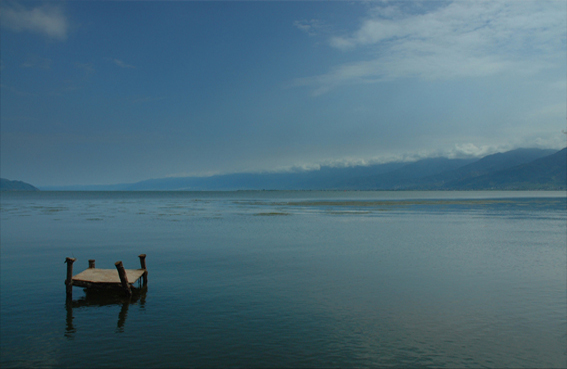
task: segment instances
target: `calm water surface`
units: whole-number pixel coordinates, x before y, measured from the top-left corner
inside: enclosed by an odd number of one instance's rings
[[[566,192],[73,192],[1,193],[0,363],[1,367],[381,367],[567,367],[567,213]],[[97,268],[114,268],[114,262],[121,259],[127,268],[139,268],[139,253],[146,253],[149,276],[148,290],[130,299],[112,295],[91,294],[74,287],[73,301],[65,301],[65,256],[76,257],[75,274],[88,267],[88,259],[96,259]]]

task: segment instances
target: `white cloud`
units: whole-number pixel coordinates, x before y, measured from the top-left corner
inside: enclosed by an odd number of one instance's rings
[[[549,149],[550,148],[559,150],[567,146],[565,131],[561,131],[561,126],[558,126],[556,130],[547,132],[543,131],[533,134],[527,135],[523,137],[518,137],[513,143],[513,147],[532,147]]]
[[[554,1],[489,1],[456,1],[424,12],[420,5],[420,12],[407,12],[407,4],[380,6],[368,12],[368,17],[362,21],[358,29],[350,34],[331,37],[328,41],[330,46],[346,53],[353,53],[353,58],[359,59],[346,64],[338,65],[326,74],[296,80],[295,85],[310,85],[316,87],[315,94],[320,94],[340,85],[355,83],[369,83],[406,77],[415,77],[426,80],[453,79],[495,75],[507,72],[522,76],[530,75],[565,62],[565,14],[566,8],[564,2]],[[360,60],[362,51],[366,60]]]
[[[67,36],[69,25],[66,17],[60,7],[49,5],[37,7],[32,9],[28,9],[18,4],[13,4],[9,6],[3,5],[1,9],[1,18],[2,26],[16,32],[22,32],[27,31],[42,34],[52,39],[65,40]]]
[[[508,148],[499,147],[487,145],[476,145],[472,143],[467,143],[463,144],[459,144],[455,145],[453,149],[447,150],[443,155],[452,158],[483,157],[487,155],[493,154],[500,151],[506,151],[510,149]]]

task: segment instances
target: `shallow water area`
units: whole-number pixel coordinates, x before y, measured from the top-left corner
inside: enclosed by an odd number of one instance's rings
[[[567,250],[567,204],[565,192],[430,192],[241,191],[235,192],[50,192],[1,194],[0,367],[309,367],[567,367]],[[113,295],[87,293],[75,287],[72,301],[65,301],[65,257],[75,257],[74,275],[88,267],[88,259],[95,259],[98,268],[111,268],[120,259],[126,268],[139,268],[139,253],[146,253],[149,276],[148,287],[130,299]]]

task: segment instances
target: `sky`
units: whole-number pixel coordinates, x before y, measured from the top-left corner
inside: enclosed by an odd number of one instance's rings
[[[566,1],[330,1],[45,1],[3,1],[0,5],[0,134],[0,176],[42,186],[130,183],[152,178],[213,175],[226,173],[317,169],[322,165],[361,165],[438,156],[475,157],[522,147],[563,148],[566,144],[567,92]]]

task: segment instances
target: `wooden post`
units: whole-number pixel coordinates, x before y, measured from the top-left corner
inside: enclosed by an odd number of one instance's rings
[[[95,261],[94,259],[90,259],[88,260],[89,264],[89,268],[95,268]]]
[[[127,293],[129,295],[133,294],[132,293],[126,274],[123,264],[121,261],[119,261],[115,263],[119,276],[122,286]]]
[[[146,266],[145,257],[146,259],[146,254],[141,254],[139,255],[140,261],[141,269],[147,269]]]
[[[141,268],[142,269],[146,270],[144,274],[142,276],[143,284],[144,286],[147,285],[147,275],[148,275],[145,258],[146,258],[146,254],[141,254],[139,255]]]
[[[66,285],[66,294],[68,298],[72,298],[72,289],[73,283],[72,279],[73,273],[73,263],[77,260],[74,258],[67,257],[65,261],[66,264],[67,262],[67,274],[65,283]]]

